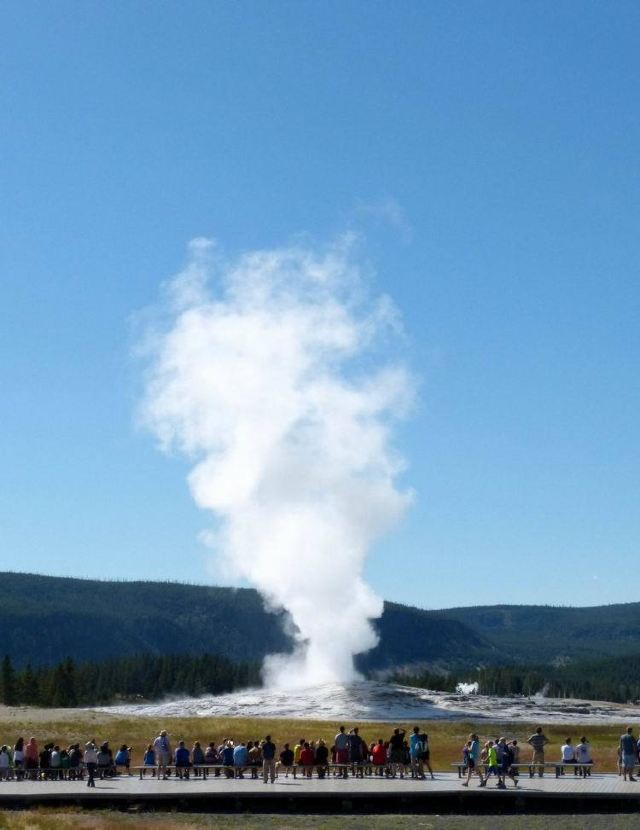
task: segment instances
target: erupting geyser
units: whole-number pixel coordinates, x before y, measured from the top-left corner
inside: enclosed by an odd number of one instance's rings
[[[168,284],[169,322],[149,337],[151,363],[141,415],[166,450],[176,448],[195,461],[188,482],[197,505],[213,511],[221,520],[215,543],[237,574],[255,585],[271,606],[287,608],[297,628],[298,651],[291,657],[268,658],[265,668],[267,683],[292,685],[355,679],[353,656],[374,646],[377,639],[369,621],[382,613],[382,601],[361,578],[364,561],[371,544],[401,516],[411,497],[393,485],[402,462],[389,448],[389,425],[411,400],[412,381],[402,366],[372,368],[381,336],[397,336],[397,313],[388,298],[367,299],[353,255],[353,239],[347,238],[321,252],[307,245],[244,254],[232,262],[223,262],[210,239],[193,240],[186,269]]]

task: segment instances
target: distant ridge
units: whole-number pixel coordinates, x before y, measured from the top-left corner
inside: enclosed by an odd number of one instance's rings
[[[51,665],[69,656],[78,661],[100,660],[137,654],[199,654],[205,652],[244,661],[261,660],[266,654],[291,650],[292,643],[284,628],[285,615],[267,612],[256,590],[162,582],[92,580],[7,572],[0,574],[0,629],[3,635],[0,653],[9,655],[15,665]],[[640,603],[586,608],[561,608],[545,606],[490,606],[430,611],[386,601],[382,617],[374,623],[380,635],[380,644],[357,659],[359,669],[374,674],[419,668],[462,668],[466,666],[556,663],[640,653]]]

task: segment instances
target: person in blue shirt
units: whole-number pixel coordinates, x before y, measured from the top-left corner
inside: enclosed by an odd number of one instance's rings
[[[143,763],[144,767],[148,767],[152,769],[152,777],[155,777],[156,757],[155,750],[152,744],[148,744],[145,751],[143,758]],[[146,769],[142,769],[142,776],[146,775]]]
[[[633,781],[637,780],[633,775],[637,759],[637,743],[632,732],[632,727],[628,727],[625,734],[620,737],[619,748],[623,771],[624,780]]]
[[[174,760],[177,774],[180,779],[189,779],[189,769],[191,765],[189,750],[185,746],[184,741],[180,741],[175,751],[175,755]]]
[[[276,772],[276,762],[275,758],[276,752],[276,746],[272,741],[270,735],[267,735],[261,745],[263,762],[263,780],[266,784],[269,777],[271,783],[274,783]]]
[[[240,743],[233,749],[233,764],[235,768],[236,777],[243,778],[245,769],[248,765],[248,752],[244,743]]]
[[[227,778],[235,777],[233,768],[234,764],[234,750],[232,740],[227,740],[222,747],[220,754],[222,764],[225,766],[225,774]]]
[[[423,764],[422,760],[423,746],[420,734],[420,730],[418,726],[414,726],[412,735],[410,737],[409,746],[410,752],[412,777],[425,779]]]

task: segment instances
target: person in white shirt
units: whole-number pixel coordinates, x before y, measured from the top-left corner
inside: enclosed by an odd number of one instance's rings
[[[575,750],[571,742],[571,738],[567,736],[565,744],[561,747],[562,759],[562,764],[576,764],[575,754]]]
[[[163,780],[167,780],[167,768],[170,763],[170,756],[171,750],[170,741],[166,730],[162,730],[158,736],[154,741],[154,747],[156,755],[157,771],[157,776],[158,780],[162,771]]]
[[[94,740],[85,743],[85,750],[83,760],[88,773],[88,778],[87,787],[95,787],[95,780],[94,780],[98,757],[97,756],[97,749]]]
[[[576,763],[579,765],[586,765],[592,763],[591,748],[585,736],[580,738],[580,743],[575,748]],[[586,766],[578,766],[578,774],[579,774],[585,777],[591,773],[591,768]]]

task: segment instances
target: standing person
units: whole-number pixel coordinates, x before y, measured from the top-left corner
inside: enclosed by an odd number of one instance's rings
[[[423,763],[427,768],[430,774],[431,779],[434,780],[434,774],[430,762],[430,751],[429,738],[427,733],[421,733],[420,738],[422,745],[422,754],[421,759]]]
[[[423,749],[423,745],[420,734],[420,730],[418,726],[414,726],[412,734],[409,741],[411,766],[411,773],[413,778],[425,779],[424,768],[422,760]]]
[[[356,773],[362,778],[364,773],[363,764],[366,757],[366,744],[360,736],[358,727],[354,727],[349,734],[349,755],[351,763],[354,765],[354,773]]]
[[[345,726],[340,726],[339,731],[336,735],[334,740],[336,759],[336,764],[343,765],[339,771],[339,776],[346,778],[348,777],[348,773],[347,766],[349,762],[349,736],[345,732]]]
[[[624,780],[634,781],[638,780],[633,775],[636,762],[636,740],[632,733],[632,727],[628,727],[626,731],[620,738],[619,747]]]
[[[396,772],[400,772],[400,777],[404,778],[404,769],[403,765],[404,757],[404,743],[405,729],[395,728],[389,740],[391,773],[395,778]]]
[[[266,785],[268,777],[271,783],[275,783],[276,765],[276,746],[273,742],[270,735],[267,735],[262,743],[263,775],[263,781]]]
[[[537,765],[539,777],[542,777],[544,773],[544,747],[549,741],[543,733],[542,727],[537,727],[533,735],[531,735],[527,742],[532,748],[532,768]]]
[[[159,779],[161,775],[163,780],[167,780],[167,769],[170,763],[170,757],[171,749],[169,737],[166,730],[163,729],[155,739],[153,745],[156,754],[157,770],[157,778]]]
[[[84,762],[88,775],[87,787],[95,787],[95,774],[97,766],[98,756],[97,749],[94,741],[90,741],[85,744]]]
[[[518,787],[519,766],[518,766],[520,758],[520,748],[516,739],[513,739],[509,745],[509,747],[511,758],[511,765],[510,774],[514,781],[514,785]]]

